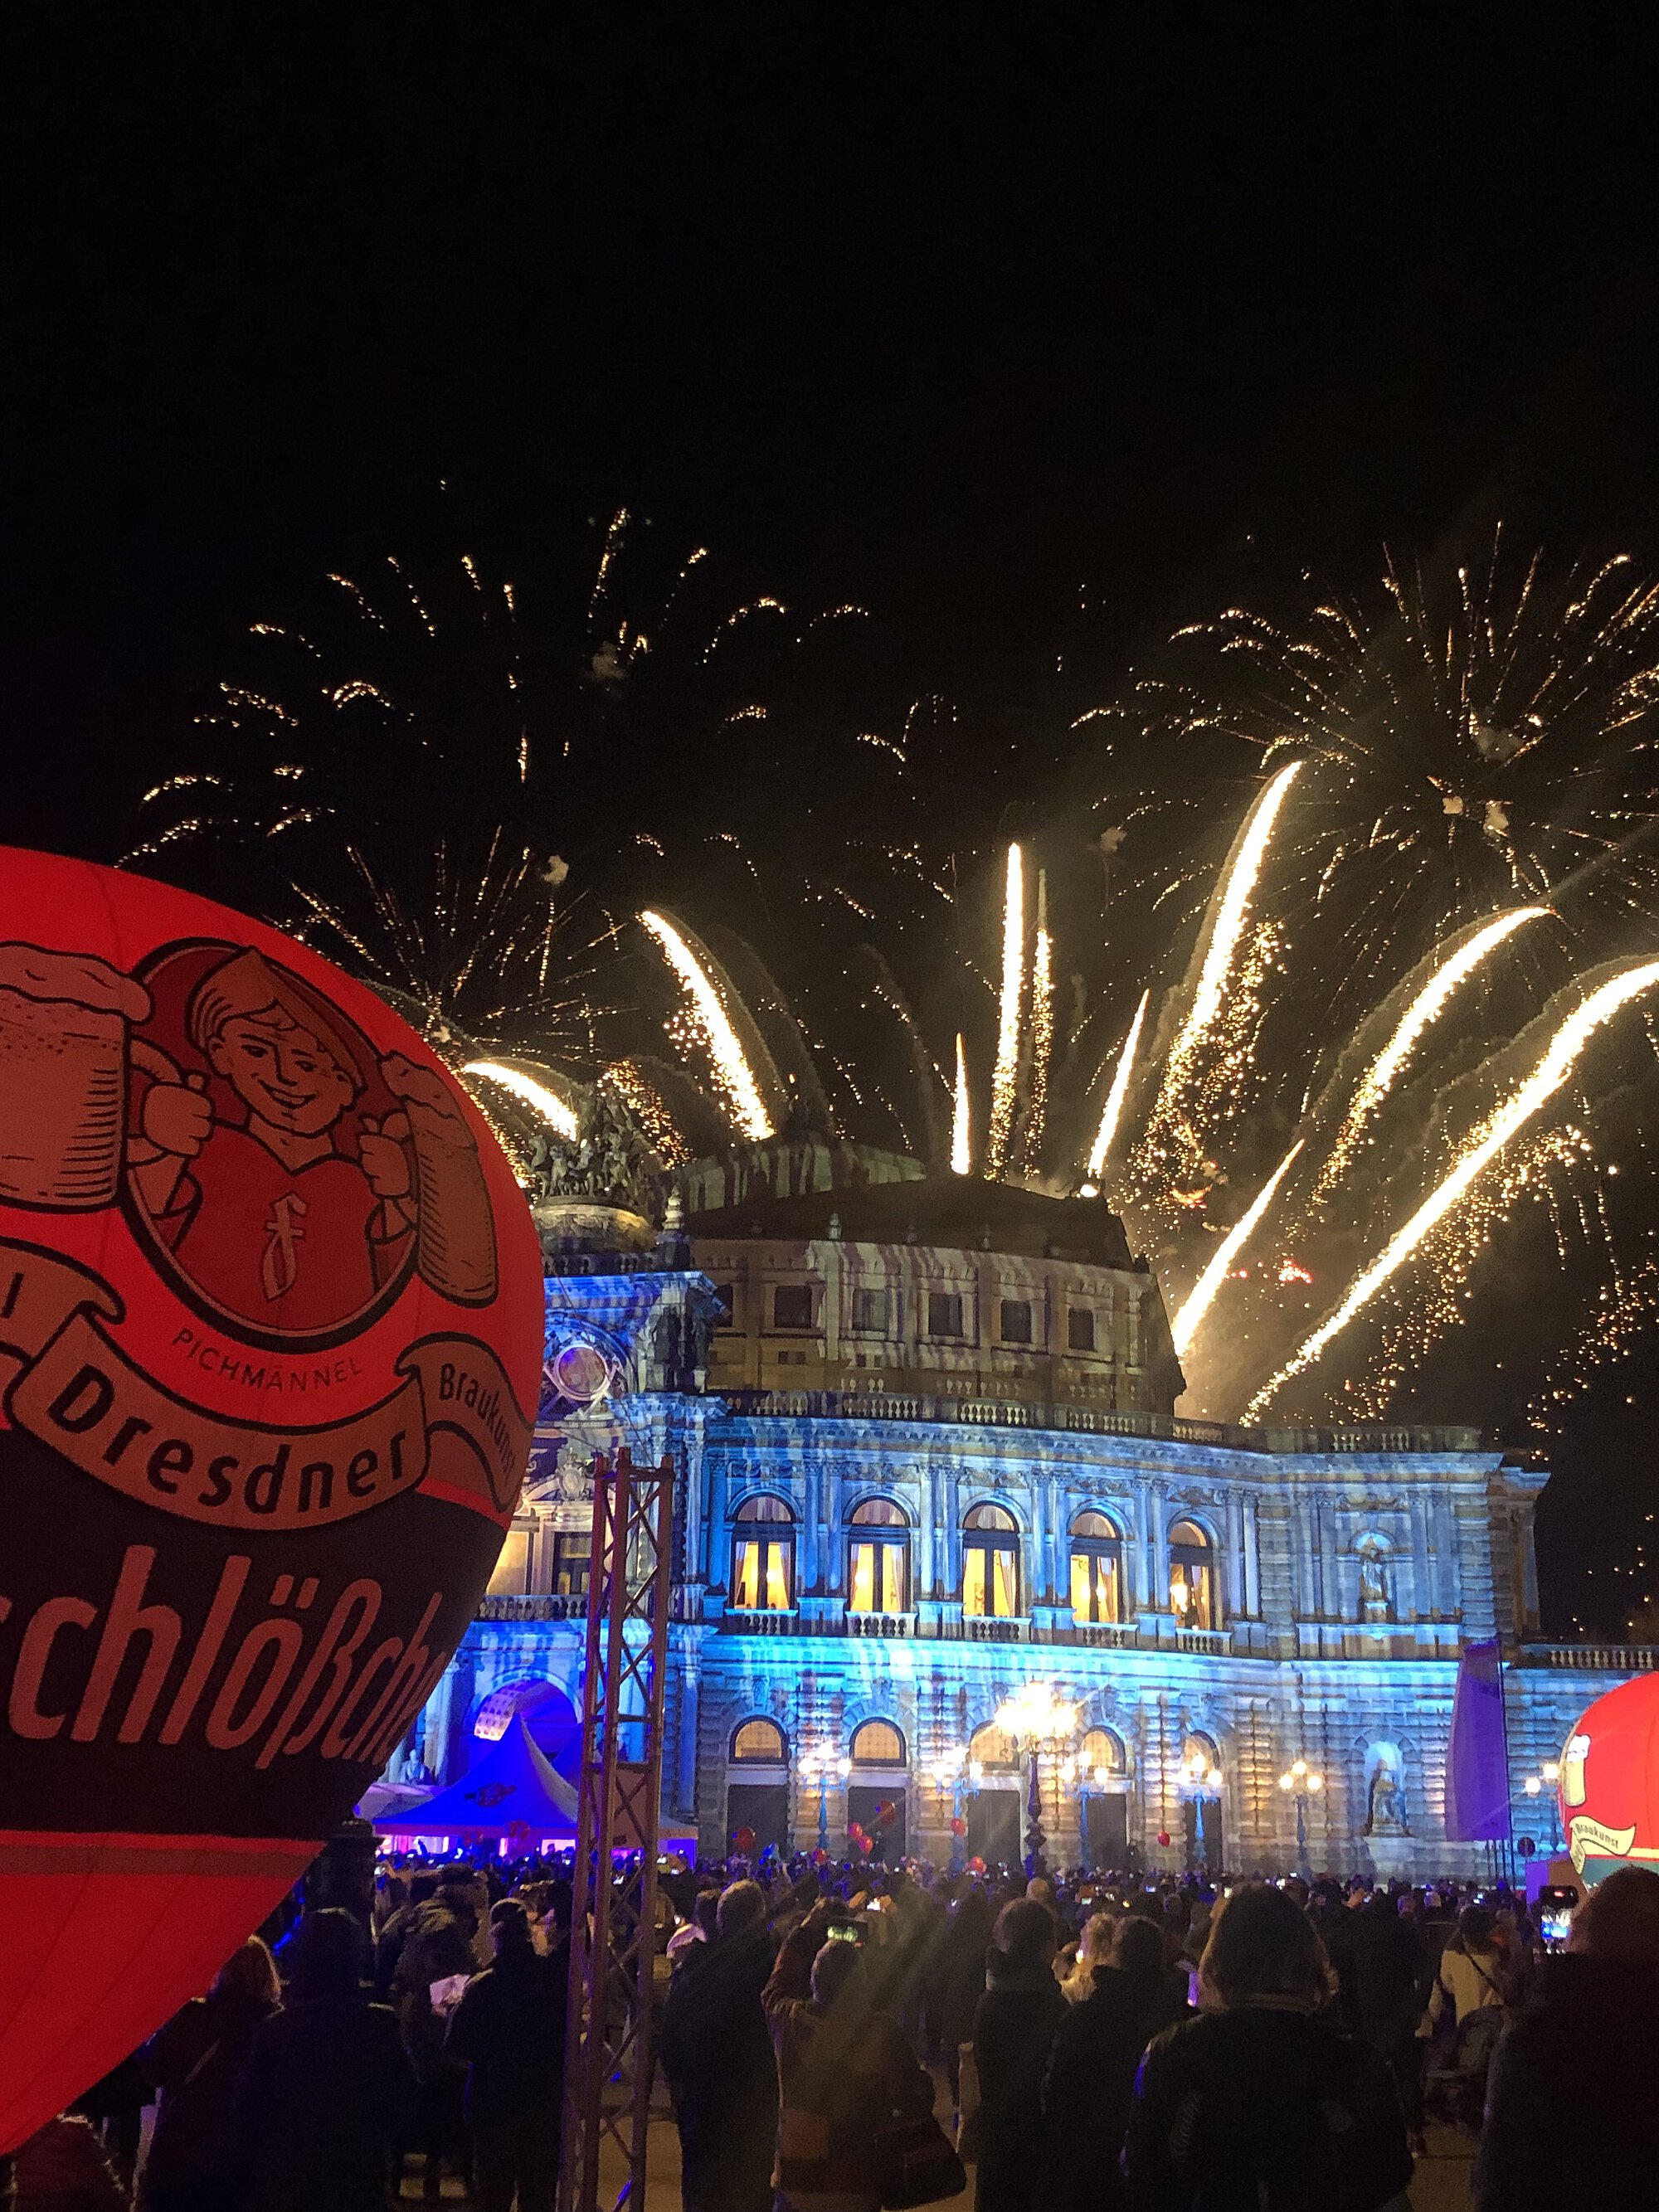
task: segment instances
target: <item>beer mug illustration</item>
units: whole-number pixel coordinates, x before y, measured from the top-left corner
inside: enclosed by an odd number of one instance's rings
[[[151,998],[141,985],[98,957],[62,952],[15,941],[0,945],[0,1200],[54,1209],[91,1210],[112,1205],[118,1194],[123,1167],[130,1029],[149,1018]]]
[[[493,1215],[476,1142],[444,1082],[429,1070],[395,1054],[380,1062],[380,1075],[404,1107],[415,1158],[417,1208],[416,1268],[423,1281],[462,1305],[487,1304],[496,1296],[497,1267]]]
[[[1587,1734],[1572,1735],[1565,1747],[1560,1762],[1559,1787],[1564,1803],[1570,1808],[1583,1805],[1586,1797],[1585,1765],[1592,1741]]]

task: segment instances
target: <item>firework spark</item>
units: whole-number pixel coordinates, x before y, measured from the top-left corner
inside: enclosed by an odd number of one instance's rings
[[[726,1097],[738,1126],[744,1136],[757,1142],[772,1133],[773,1122],[729,1015],[708,973],[678,928],[660,915],[647,909],[638,918],[657,940],[685,993],[697,1029],[711,1058],[718,1084]]]
[[[1245,1409],[1244,1419],[1254,1419],[1284,1385],[1318,1359],[1330,1341],[1393,1276],[1465,1195],[1499,1152],[1564,1085],[1590,1037],[1631,1000],[1659,981],[1659,960],[1622,970],[1590,993],[1561,1024],[1534,1071],[1469,1142],[1456,1164],[1352,1285],[1333,1312],[1304,1340],[1295,1354],[1261,1386]]]
[[[1368,1122],[1380,1108],[1395,1079],[1415,1050],[1425,1030],[1442,1015],[1455,991],[1498,946],[1526,922],[1543,916],[1549,909],[1529,905],[1506,912],[1477,930],[1443,959],[1406,1010],[1389,1040],[1362,1078],[1316,1182],[1315,1196],[1325,1195],[1340,1178],[1358,1147]]]
[[[1133,1073],[1135,1054],[1151,996],[1150,989],[1143,993],[1118,1058],[1116,1068],[1103,1108],[1101,1121],[1087,1163],[1087,1176],[1097,1182],[1100,1181],[1121,1121]]]
[[[1158,1094],[1137,1153],[1138,1180],[1142,1185],[1192,1181],[1200,1172],[1205,1146],[1199,1125],[1227,1100],[1235,1105],[1249,1051],[1248,1037],[1237,1038],[1221,1056],[1225,1065],[1205,1069],[1205,1060],[1215,1061],[1217,1036],[1228,1027],[1229,1002],[1249,1019],[1269,949],[1264,941],[1251,948],[1250,909],[1278,817],[1303,763],[1297,759],[1280,769],[1254,800],[1236,842],[1215,900],[1198,977],[1182,1021],[1165,1057]]]
[[[1006,855],[1004,906],[1002,973],[997,1048],[992,1079],[992,1098],[984,1171],[987,1179],[1000,1180],[1006,1167],[1018,1099],[1024,973],[1024,908],[1023,856],[1019,844],[1011,842]]]
[[[578,1118],[574,1109],[543,1083],[507,1063],[481,1059],[464,1064],[461,1073],[485,1079],[501,1085],[529,1107],[562,1139],[574,1139],[578,1133]]]
[[[956,1080],[951,1142],[951,1170],[957,1176],[967,1176],[971,1170],[969,1088],[963,1036],[958,1031],[956,1037]]]
[[[1039,868],[1037,880],[1037,920],[1033,955],[1031,1003],[1030,1058],[1024,1139],[1027,1168],[1036,1170],[1040,1165],[1048,1098],[1048,1085],[1054,1033],[1052,940],[1048,926],[1046,872]]]
[[[1172,1320],[1171,1334],[1176,1357],[1184,1357],[1231,1266],[1270,1206],[1281,1182],[1304,1147],[1304,1139],[1298,1139],[1285,1155],[1242,1218],[1226,1235]]]

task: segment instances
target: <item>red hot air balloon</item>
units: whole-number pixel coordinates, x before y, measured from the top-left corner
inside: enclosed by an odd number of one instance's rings
[[[1626,1682],[1594,1703],[1579,1720],[1562,1753],[1559,1786],[1564,1834],[1573,1864],[1591,1886],[1622,1865],[1639,1865],[1659,1870],[1659,1677],[1650,1674]]]
[[[0,2154],[23,2141],[193,1995],[284,1893],[381,1768],[435,1686],[487,1581],[528,1461],[544,1335],[539,1251],[521,1193],[480,1115],[433,1053],[372,994],[279,933],[182,891],[88,864],[0,851]]]

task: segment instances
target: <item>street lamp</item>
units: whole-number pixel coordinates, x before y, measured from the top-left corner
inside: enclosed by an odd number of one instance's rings
[[[1550,1849],[1559,1848],[1561,1841],[1559,1826],[1558,1790],[1560,1775],[1559,1763],[1553,1760],[1543,1762],[1537,1772],[1526,1777],[1522,1784],[1523,1792],[1529,1800],[1546,1800],[1548,1807]]]
[[[1297,1758],[1279,1778],[1280,1790],[1294,1796],[1296,1807],[1296,1834],[1298,1870],[1305,1879],[1311,1879],[1311,1867],[1308,1856],[1305,1815],[1308,1800],[1322,1793],[1325,1778],[1304,1759]]]
[[[828,1747],[805,1753],[799,1762],[799,1771],[809,1782],[816,1779],[818,1794],[818,1850],[827,1854],[828,1833],[828,1790],[832,1776],[844,1782],[852,1771],[850,1759],[838,1756]]]
[[[1040,1762],[1045,1750],[1053,1754],[1061,1741],[1072,1736],[1076,1730],[1078,1707],[1061,1700],[1052,1685],[1028,1683],[1003,1703],[994,1714],[994,1723],[1030,1760],[1025,1868],[1029,1878],[1046,1874],[1045,1837],[1042,1823]]]
[[[951,1746],[939,1756],[932,1770],[933,1781],[942,1795],[950,1795],[952,1808],[950,1868],[953,1875],[963,1872],[965,1863],[964,1838],[960,1832],[965,1788],[970,1771],[975,1782],[982,1769],[978,1761],[970,1761],[967,1749]]]

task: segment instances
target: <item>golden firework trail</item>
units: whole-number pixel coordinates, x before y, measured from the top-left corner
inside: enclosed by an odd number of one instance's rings
[[[578,1118],[573,1109],[550,1089],[520,1070],[507,1064],[488,1060],[478,1060],[464,1064],[461,1073],[483,1078],[501,1085],[532,1109],[560,1137],[573,1140],[578,1133]]]
[[[1224,1237],[1171,1322],[1171,1337],[1177,1358],[1184,1356],[1237,1257],[1267,1211],[1285,1176],[1304,1147],[1304,1139],[1297,1140],[1241,1218]]]
[[[1504,1146],[1565,1083],[1586,1044],[1626,1003],[1659,981],[1659,960],[1622,970],[1591,993],[1564,1019],[1534,1071],[1468,1143],[1461,1158],[1374,1261],[1354,1281],[1334,1310],[1304,1342],[1294,1355],[1255,1394],[1242,1415],[1246,1423],[1255,1419],[1283,1385],[1316,1361],[1332,1340],[1381,1289],[1449,1212]]]
[[[1143,993],[1119,1056],[1116,1069],[1103,1108],[1100,1125],[1087,1162],[1087,1174],[1091,1180],[1099,1182],[1121,1121],[1132,1074],[1135,1053],[1150,1000],[1150,990]]]
[[[967,1176],[971,1170],[969,1089],[963,1036],[958,1031],[956,1039],[956,1081],[951,1146],[951,1170],[955,1175]]]
[[[1216,1020],[1243,934],[1250,902],[1279,810],[1303,763],[1295,760],[1280,769],[1254,802],[1224,888],[1191,1004],[1166,1060],[1163,1089],[1168,1096],[1185,1079],[1200,1043]]]
[[[1024,906],[1023,856],[1019,844],[1012,842],[1007,850],[1005,890],[1002,969],[998,1043],[993,1073],[991,1108],[988,1133],[984,1174],[988,1179],[999,1180],[1006,1168],[1017,1099],[1020,1051],[1021,1017],[1024,976]]]
[[[1047,924],[1046,872],[1039,868],[1037,880],[1037,919],[1033,956],[1031,1019],[1031,1056],[1024,1142],[1026,1165],[1035,1170],[1040,1164],[1053,1038],[1052,940]]]
[[[648,909],[640,915],[641,922],[658,941],[687,996],[690,1011],[712,1059],[716,1075],[744,1136],[759,1141],[772,1133],[772,1121],[734,1028],[711,979],[678,930],[663,916]]]
[[[1526,922],[1541,917],[1550,910],[1541,906],[1525,906],[1498,915],[1446,957],[1409,1005],[1385,1047],[1362,1078],[1315,1185],[1316,1197],[1333,1188],[1353,1156],[1369,1120],[1378,1110],[1393,1083],[1430,1024],[1437,1019],[1459,987],[1470,977],[1489,954]]]

